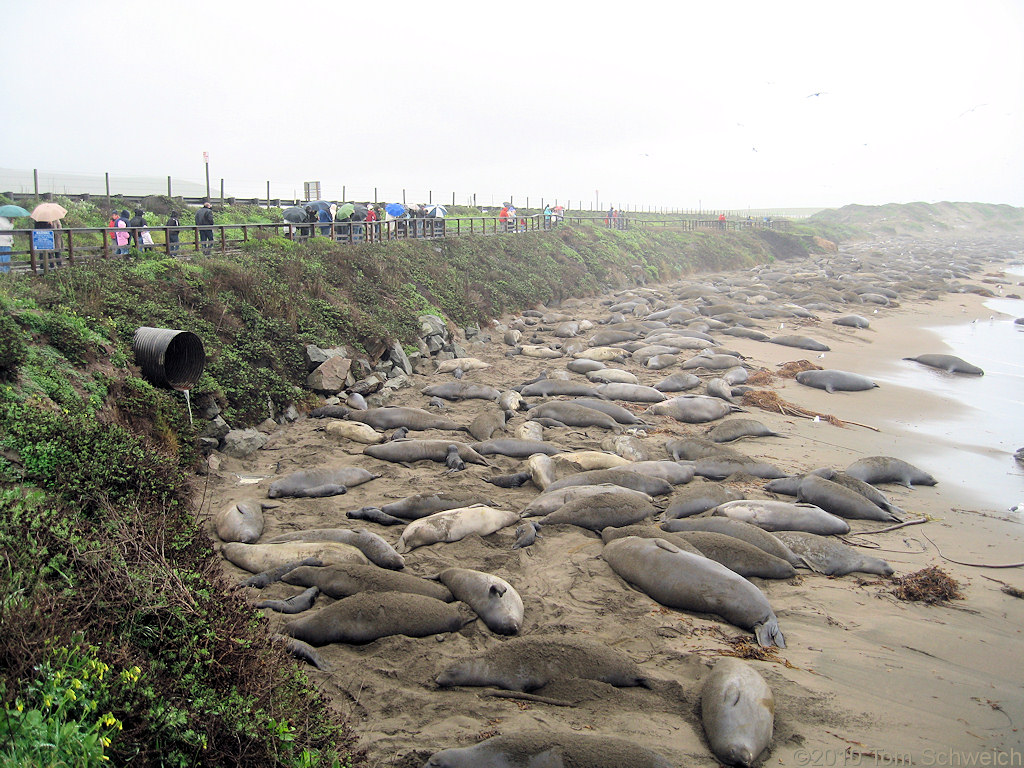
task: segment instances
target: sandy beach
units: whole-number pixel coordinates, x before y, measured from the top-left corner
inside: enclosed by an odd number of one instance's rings
[[[889,579],[861,573],[832,578],[802,570],[787,580],[750,579],[770,601],[787,640],[785,650],[770,649],[752,663],[772,688],[776,702],[775,735],[763,765],[1024,765],[1024,668],[1017,662],[1024,651],[1024,601],[1000,590],[1004,583],[1024,591],[1024,574],[1019,568],[989,569],[956,564],[943,558],[990,564],[1020,562],[1020,519],[993,500],[980,500],[938,476],[934,487],[880,487],[895,505],[929,522],[874,535],[857,536],[884,524],[853,520],[848,540],[889,561],[899,577],[937,565],[960,583],[964,599],[935,605],[898,600]],[[492,697],[482,688],[438,688],[433,679],[448,665],[505,641],[477,620],[455,633],[417,639],[395,635],[361,646],[334,644],[319,649],[331,670],[307,670],[359,735],[371,766],[419,767],[438,749],[470,745],[487,736],[533,729],[599,734],[629,739],[662,754],[675,765],[716,766],[699,722],[699,683],[716,657],[747,647],[752,635],[717,618],[665,608],[621,580],[601,557],[601,537],[574,525],[545,526],[535,545],[513,551],[514,525],[487,536],[418,548],[406,555],[406,572],[426,577],[455,565],[496,574],[515,586],[526,606],[522,635],[549,634],[596,639],[630,656],[655,683],[649,688],[619,688],[591,680],[560,681],[535,692],[566,706]],[[203,510],[209,514],[242,497],[264,498],[274,476],[302,469],[349,464],[383,475],[336,497],[288,499],[266,513],[265,540],[279,533],[318,527],[367,527],[394,544],[402,529],[345,519],[346,510],[381,505],[424,491],[457,490],[486,494],[494,507],[519,511],[540,492],[531,484],[503,490],[480,479],[523,470],[526,461],[500,456],[449,475],[441,463],[393,464],[362,455],[363,445],[327,436],[324,420],[308,418],[279,428],[265,447],[245,459],[223,458],[204,489]],[[880,455],[904,458],[929,472],[928,455],[956,450],[914,427],[927,413],[956,413],[962,404],[920,389],[886,385],[869,391],[828,393],[780,377],[768,387],[789,403],[848,422],[845,426],[748,407],[746,414],[785,436],[742,440],[729,446],[794,475],[824,466],[842,469],[860,457]],[[869,375],[923,352],[943,352],[941,341],[929,328],[990,314],[977,293],[944,293],[934,300],[908,288],[895,306],[839,308],[810,319],[763,320],[762,331],[808,335],[831,347],[823,359],[815,352],[717,334],[719,344],[742,354],[751,371],[798,360]],[[462,379],[506,389],[568,362],[507,355],[501,332],[491,331],[489,343],[464,343],[469,354],[492,365]],[[666,459],[665,440],[705,433],[713,424],[684,425],[666,416],[652,416],[640,440],[651,459]],[[566,449],[599,450],[612,433],[600,428],[546,428],[544,438]],[[426,408],[423,386],[453,379],[447,374],[419,375],[388,404]],[[607,316],[606,296],[567,301],[557,311],[596,322]],[[302,589],[278,582],[263,590],[245,589],[230,598],[251,601],[295,595]],[[445,415],[465,425],[494,403],[472,400],[449,404]],[[770,498],[763,481],[747,477],[722,483],[755,498]],[[679,368],[651,371],[631,360],[622,366],[650,386]],[[867,330],[834,325],[832,319],[851,312],[871,317]],[[642,294],[652,303],[655,290],[671,306],[674,285],[647,285]],[[265,610],[273,632],[291,618]],[[245,572],[224,562],[230,581],[243,579]],[[451,439],[453,433],[429,431],[410,436]],[[698,274],[690,281],[708,283],[714,276]],[[620,403],[639,415],[644,405]],[[332,602],[321,595],[313,610]],[[509,430],[528,418],[518,413]]]

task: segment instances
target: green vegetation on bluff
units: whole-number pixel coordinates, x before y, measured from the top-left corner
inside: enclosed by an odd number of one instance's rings
[[[685,232],[562,227],[555,232],[346,247],[319,238],[303,246],[279,239],[253,241],[237,256],[173,260],[154,254],[85,264],[39,277],[0,277],[0,764],[65,764],[200,765],[294,766],[358,764],[343,718],[332,712],[297,664],[266,636],[266,621],[228,589],[196,511],[196,433],[179,394],[153,388],[132,367],[131,337],[142,324],[195,331],[208,351],[208,366],[194,396],[215,399],[233,427],[256,423],[294,403],[301,408],[314,402],[304,385],[303,345],[347,345],[368,354],[385,338],[413,342],[419,313],[440,312],[462,325],[559,299],[702,271],[740,267],[806,253],[806,238],[770,232]]]

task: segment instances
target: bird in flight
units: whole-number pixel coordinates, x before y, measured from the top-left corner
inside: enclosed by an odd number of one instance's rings
[[[809,94],[806,98],[816,97],[827,94],[827,92],[814,92],[816,93]]]

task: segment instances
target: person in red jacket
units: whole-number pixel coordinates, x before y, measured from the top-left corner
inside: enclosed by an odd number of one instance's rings
[[[721,213],[718,218],[719,228],[721,229],[725,229],[726,223],[726,217],[724,213]]]
[[[502,208],[499,213],[499,220],[501,223],[501,227],[502,231],[508,231],[509,209],[509,203],[504,202]]]

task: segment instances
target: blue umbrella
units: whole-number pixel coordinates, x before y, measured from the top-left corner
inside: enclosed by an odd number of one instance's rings
[[[331,203],[321,200],[313,201],[307,204],[315,209],[319,209],[330,210]]]
[[[385,207],[385,212],[390,215],[395,217],[399,217],[406,213],[406,208],[402,204],[394,203],[388,203]]]
[[[0,206],[0,216],[7,217],[19,217],[30,216],[29,211],[19,206],[11,204]]]

